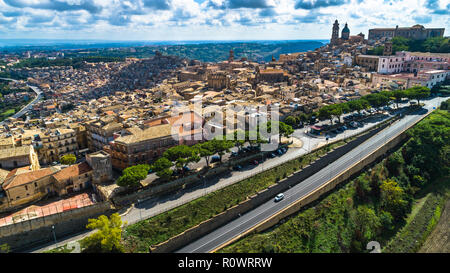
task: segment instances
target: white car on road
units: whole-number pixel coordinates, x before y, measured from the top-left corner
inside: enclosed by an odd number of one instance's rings
[[[281,193],[279,194],[275,197],[274,201],[277,202],[282,201],[280,200],[284,199],[284,195],[285,194]]]

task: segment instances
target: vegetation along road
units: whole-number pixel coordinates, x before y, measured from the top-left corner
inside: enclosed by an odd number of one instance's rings
[[[419,120],[428,112],[438,107],[441,98],[435,98],[426,102],[424,108],[414,114],[406,116],[348,153],[310,177],[305,180],[284,193],[286,198],[277,204],[271,200],[222,227],[182,248],[178,252],[184,253],[197,252],[203,253],[212,251],[227,242],[267,219],[310,193],[347,169],[359,160],[363,158],[383,145],[390,139],[396,136],[404,130],[415,124]]]

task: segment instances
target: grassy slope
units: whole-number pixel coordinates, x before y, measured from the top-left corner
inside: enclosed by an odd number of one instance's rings
[[[423,205],[417,204],[416,213],[411,213],[407,219],[407,223],[388,244],[383,250],[383,252],[406,253],[410,253],[417,252],[425,241],[429,234],[431,233],[438,222],[441,214],[441,210],[446,201],[450,196],[450,177],[444,177],[434,182],[432,186],[424,190],[425,195]],[[413,207],[413,212],[415,211]]]

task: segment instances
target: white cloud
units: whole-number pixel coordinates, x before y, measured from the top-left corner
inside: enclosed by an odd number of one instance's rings
[[[56,38],[64,37],[106,39],[142,39],[143,36],[158,40],[164,40],[173,37],[180,39],[219,39],[223,38],[241,39],[244,35],[252,39],[276,39],[329,38],[333,20],[338,19],[341,24],[348,23],[352,33],[366,32],[370,27],[410,26],[419,22],[429,27],[444,27],[449,24],[448,10],[449,0],[387,0],[383,1],[377,0],[266,0],[132,0],[0,0],[0,29],[6,38],[40,38],[46,35]]]

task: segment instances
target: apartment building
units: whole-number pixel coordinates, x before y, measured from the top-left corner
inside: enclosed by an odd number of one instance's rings
[[[172,125],[168,124],[163,124],[143,129],[143,130],[137,127],[126,129],[124,135],[121,136],[110,142],[109,149],[107,146],[106,150],[111,156],[112,166],[117,169],[121,170],[134,165],[152,162],[161,156],[165,150],[179,143],[172,137]]]
[[[123,126],[122,124],[117,122],[114,117],[104,117],[98,120],[93,120],[85,123],[87,139],[87,144],[90,151],[93,152],[102,150],[104,146],[109,144],[109,142],[114,140],[113,134],[122,130]]]
[[[44,132],[39,135],[40,140],[36,139],[39,148],[38,150],[41,160],[43,164],[49,164],[56,161],[59,161],[61,157],[67,154],[78,154],[78,145],[75,130],[72,129],[60,128],[57,129],[49,130]]]
[[[422,71],[414,73],[383,74],[374,74],[372,80],[372,85],[379,87],[387,87],[392,86],[396,88],[405,89],[410,88],[414,86],[423,86],[427,87],[431,89],[435,85],[445,81],[446,79],[450,78],[450,70],[430,70],[426,71]]]

